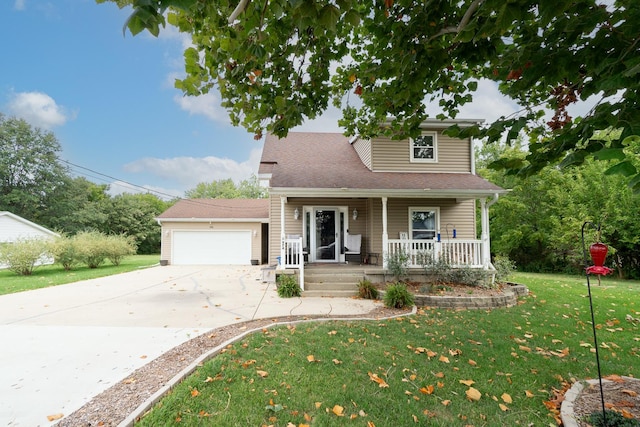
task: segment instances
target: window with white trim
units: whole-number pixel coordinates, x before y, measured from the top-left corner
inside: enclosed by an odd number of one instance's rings
[[[411,207],[413,208],[409,208],[409,226],[411,239],[433,239],[437,236],[439,209],[435,208]]]
[[[411,162],[437,162],[437,136],[436,132],[424,132],[419,136],[410,139],[410,158]]]

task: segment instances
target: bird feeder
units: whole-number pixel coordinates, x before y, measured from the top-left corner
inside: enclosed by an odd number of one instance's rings
[[[604,262],[608,251],[608,246],[600,242],[597,242],[590,245],[589,251],[593,265],[586,268],[586,272],[589,274],[605,275],[610,274],[613,270],[609,268],[604,266]]]

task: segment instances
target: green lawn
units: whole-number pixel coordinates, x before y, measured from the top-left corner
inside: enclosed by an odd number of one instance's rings
[[[576,379],[597,377],[585,278],[554,275],[518,274],[512,279],[528,285],[532,292],[515,307],[490,311],[453,311],[424,309],[414,316],[391,320],[314,322],[264,330],[228,347],[223,353],[206,363],[179,385],[142,420],[140,425],[303,426],[394,426],[417,425],[440,426],[556,426],[554,416],[545,406],[557,390]],[[593,293],[603,374],[640,376],[640,325],[625,320],[625,316],[640,317],[640,283],[605,280],[600,287],[593,285]]]
[[[107,262],[100,267],[95,269],[90,269],[84,266],[77,267],[70,271],[66,271],[58,264],[37,267],[31,276],[20,276],[8,270],[0,270],[0,295],[18,292],[63,284],[117,274],[151,266],[159,263],[159,255],[137,255],[125,257],[119,266],[115,266]]]

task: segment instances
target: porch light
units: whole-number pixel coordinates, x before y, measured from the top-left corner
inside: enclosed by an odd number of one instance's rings
[[[294,213],[294,220],[298,220],[300,215],[299,209],[297,208],[295,208]]]
[[[353,220],[357,220],[358,216],[358,211],[354,207],[352,215],[353,219]]]

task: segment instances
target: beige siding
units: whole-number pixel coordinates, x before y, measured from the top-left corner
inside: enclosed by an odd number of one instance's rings
[[[340,207],[348,206],[348,232],[352,234],[363,234],[362,248],[363,252],[367,246],[367,231],[366,227],[368,214],[367,209],[368,205],[366,199],[317,198],[288,198],[285,208],[285,235],[297,235],[304,236],[303,223],[303,217],[304,207],[309,206]],[[276,257],[280,255],[280,233],[281,229],[280,212],[281,207],[280,196],[271,196],[270,201],[269,251],[269,264],[276,264]],[[297,220],[294,219],[294,212],[297,207],[301,217]],[[352,215],[354,207],[358,212],[358,218],[354,221]]]
[[[380,198],[365,199],[315,198],[289,198],[285,205],[286,223],[286,235],[294,234],[303,236],[303,206],[316,206],[337,207],[348,206],[349,233],[354,234],[363,234],[362,249],[363,255],[370,252],[382,254],[382,202]],[[459,203],[452,199],[396,199],[390,198],[387,203],[388,223],[388,239],[399,239],[399,232],[409,232],[409,207],[426,207],[439,208],[440,216],[439,221],[442,238],[446,238],[445,225],[450,223],[449,232],[450,237],[454,226],[457,232],[457,238],[464,239],[476,239],[475,202],[472,200],[464,201]],[[271,219],[270,227],[269,263],[274,264],[280,253],[280,197],[271,197],[270,211]],[[300,212],[299,220],[294,220],[293,212],[297,207]],[[353,208],[358,209],[358,218],[354,221],[352,217]]]
[[[395,140],[380,138],[371,141],[371,170],[376,171],[428,172],[440,172],[471,173],[470,141],[447,137],[438,131],[437,136],[437,162],[410,162],[410,146],[409,139]]]
[[[475,200],[469,200],[458,203],[452,199],[387,199],[387,223],[389,239],[399,239],[399,232],[409,232],[410,228],[409,219],[409,207],[422,207],[439,208],[440,216],[439,220],[441,237],[446,238],[445,226],[449,223],[449,237],[452,237],[452,231],[455,225],[458,239],[476,239]],[[372,199],[369,211],[369,236],[371,236],[371,252],[382,253],[382,199]]]
[[[372,169],[371,160],[371,140],[358,139],[352,144],[355,150],[359,156],[361,160],[367,167],[367,168]]]
[[[262,224],[257,222],[214,222],[210,223],[194,222],[162,222],[162,229],[161,260],[171,260],[172,250],[172,231],[191,231],[195,230],[212,231],[218,230],[233,231],[252,231],[251,258],[256,259],[262,262],[261,256],[262,248]]]

